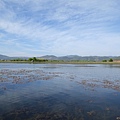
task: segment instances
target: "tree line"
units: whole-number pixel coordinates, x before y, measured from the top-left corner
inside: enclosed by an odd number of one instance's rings
[[[102,60],[102,62],[113,62],[113,59],[110,58],[109,60]]]
[[[35,57],[31,57],[33,58],[26,59],[16,58],[18,59],[13,59],[10,61],[24,61],[37,62],[45,62],[49,60],[45,59],[39,59]]]

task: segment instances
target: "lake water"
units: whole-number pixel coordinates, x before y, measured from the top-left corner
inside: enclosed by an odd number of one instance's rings
[[[120,120],[120,65],[111,64],[106,65],[100,64],[20,64],[4,63],[0,63],[0,120]]]

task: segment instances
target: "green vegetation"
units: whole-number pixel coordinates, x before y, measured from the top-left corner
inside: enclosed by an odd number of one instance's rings
[[[10,60],[11,61],[28,61],[26,59],[22,59],[19,58]]]
[[[6,60],[2,60],[0,61],[5,61],[8,62],[6,61],[10,62],[8,61],[15,62],[45,62],[49,60],[43,59],[39,59],[35,57],[32,58],[30,58],[26,60],[27,59],[16,58],[18,59]]]
[[[102,62],[107,62],[107,60],[102,60]]]
[[[35,57],[31,58],[29,58],[28,61],[35,62],[45,62],[49,60],[45,59],[39,59]]]
[[[109,59],[109,62],[113,62],[113,59]]]
[[[105,59],[101,61],[97,61],[83,60],[50,60],[39,58],[34,57],[27,59],[23,59],[19,58],[10,60],[0,60],[1,63],[35,63],[36,65],[36,63],[40,64],[44,63],[48,64],[46,63],[55,64],[120,64],[120,62],[113,61],[113,59],[105,60],[107,59]]]
[[[102,60],[102,62],[113,62],[113,59],[108,59],[110,60]]]

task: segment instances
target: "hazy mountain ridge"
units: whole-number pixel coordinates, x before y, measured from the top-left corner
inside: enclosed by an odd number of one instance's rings
[[[0,53],[0,59],[9,59],[9,57],[5,55],[1,55]]]
[[[59,57],[51,55],[47,55],[45,56],[44,56],[38,58],[42,58],[50,60],[66,60],[64,61],[76,60],[89,61],[96,61],[109,60],[111,58],[117,60],[117,59],[120,60],[120,56],[83,56],[73,55],[61,56]]]
[[[19,59],[28,59],[30,57],[10,57],[5,55],[1,55],[0,53],[0,60],[6,60]]]
[[[46,56],[36,57],[38,58],[52,60],[60,60],[69,61],[74,60],[89,61],[96,61],[109,60],[111,58],[115,60],[120,60],[120,56],[84,56],[72,55],[62,56],[58,57],[53,55],[44,55]],[[27,59],[30,57],[11,57],[4,55],[0,55],[0,59],[3,60],[8,60],[21,58],[19,59]]]

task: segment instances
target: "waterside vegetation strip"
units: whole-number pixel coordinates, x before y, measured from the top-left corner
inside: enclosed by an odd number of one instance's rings
[[[9,60],[0,60],[0,63],[29,63],[40,64],[44,64],[42,63],[47,64],[49,63],[54,64],[120,64],[120,61],[116,61],[112,59],[99,61],[91,61],[87,60],[89,61],[85,60],[50,60],[44,59],[33,57],[34,58],[24,59],[20,59],[20,58]]]

